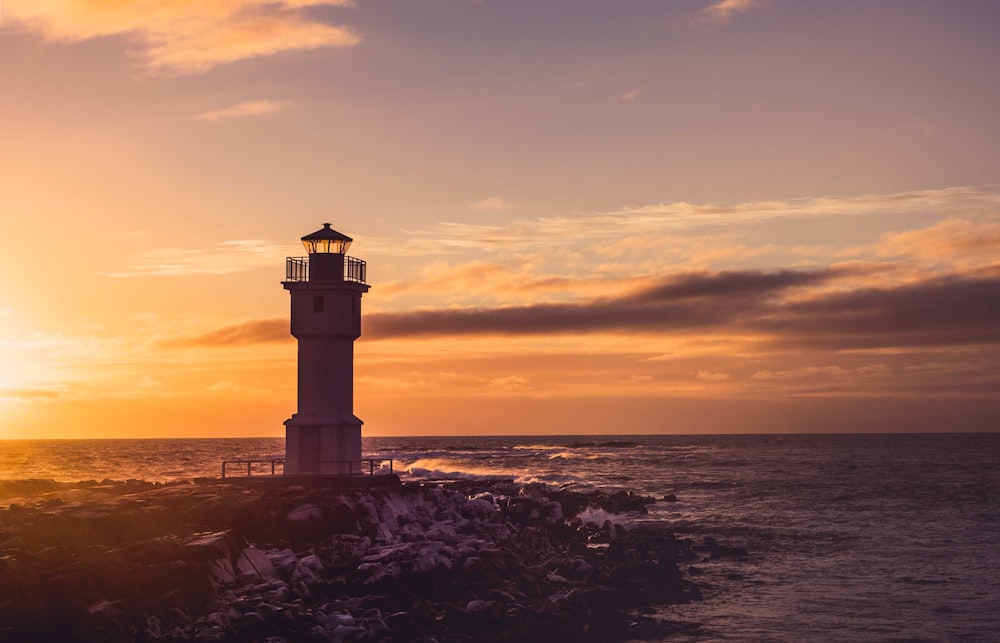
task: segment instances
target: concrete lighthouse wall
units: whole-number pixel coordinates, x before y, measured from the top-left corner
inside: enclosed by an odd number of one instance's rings
[[[286,474],[335,474],[358,473],[361,469],[361,420],[353,414],[353,342],[360,336],[361,296],[369,287],[362,283],[343,280],[343,255],[338,254],[310,255],[310,276],[308,281],[287,281],[282,284],[291,293],[291,333],[298,341],[298,384],[297,411],[286,423]],[[334,271],[331,264],[340,267]]]

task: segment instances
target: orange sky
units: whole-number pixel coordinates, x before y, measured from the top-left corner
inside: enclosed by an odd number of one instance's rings
[[[999,8],[993,2],[857,3],[779,1],[580,2],[572,12],[555,2],[257,0],[165,1],[6,0],[0,19],[0,438],[227,436],[279,436],[295,402],[295,347],[288,331],[283,257],[304,254],[298,238],[327,222],[356,240],[349,253],[369,261],[363,336],[356,346],[356,410],[368,435],[821,431],[996,430],[1000,416],[1000,169]]]

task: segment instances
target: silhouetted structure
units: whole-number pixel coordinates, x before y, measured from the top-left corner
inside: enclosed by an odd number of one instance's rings
[[[361,470],[361,420],[353,414],[353,343],[361,333],[361,296],[370,288],[365,282],[366,262],[345,255],[353,239],[333,230],[327,222],[323,228],[301,238],[309,257],[288,257],[286,264],[286,278],[282,286],[291,293],[291,333],[298,341],[298,379],[297,412],[286,422],[286,474],[358,474]]]

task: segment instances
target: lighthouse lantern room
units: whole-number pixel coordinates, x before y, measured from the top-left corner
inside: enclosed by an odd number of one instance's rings
[[[345,255],[353,239],[335,230],[326,222],[323,228],[301,238],[309,257],[289,257],[286,261],[286,279],[282,283],[291,296],[291,333],[298,341],[298,363],[297,412],[286,421],[286,475],[305,474],[355,474],[361,471],[361,427],[363,423],[353,412],[353,345],[361,331],[361,297],[370,288],[365,282],[365,261]]]

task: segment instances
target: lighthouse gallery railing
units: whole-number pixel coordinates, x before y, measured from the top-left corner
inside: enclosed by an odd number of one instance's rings
[[[286,281],[293,282],[300,282],[309,281],[309,261],[308,257],[288,257],[286,260]],[[344,281],[366,284],[366,261],[354,257],[344,256]]]

